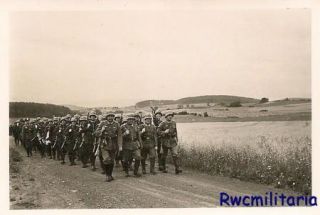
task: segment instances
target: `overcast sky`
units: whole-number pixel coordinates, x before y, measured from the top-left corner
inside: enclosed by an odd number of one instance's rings
[[[182,97],[217,94],[246,96],[256,98],[267,97],[274,99],[289,97],[311,97],[311,30],[310,9],[274,9],[272,10],[244,10],[212,11],[191,10],[179,11],[122,11],[94,12],[22,12],[12,13],[10,19],[10,101],[29,101],[62,104],[71,104],[85,106],[116,106],[131,105],[140,100],[151,99],[178,99]]]

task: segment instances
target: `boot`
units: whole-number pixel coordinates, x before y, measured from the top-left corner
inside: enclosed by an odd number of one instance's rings
[[[134,170],[132,166],[133,160],[132,158],[129,162],[129,170],[132,171]]]
[[[112,181],[111,172],[111,165],[110,164],[106,164],[105,167],[106,178],[106,182],[111,182]]]
[[[112,177],[114,167],[114,163],[112,163],[110,167],[110,175],[112,180],[114,180],[113,175]]]
[[[141,174],[137,171],[139,171],[140,161],[141,160],[135,160],[134,167],[134,176],[137,177],[141,177]]]
[[[118,160],[116,160],[116,165],[115,163],[116,167],[120,167],[120,161]]]
[[[162,156],[161,155],[163,154],[158,154],[158,167],[159,171],[163,171],[163,165]]]
[[[146,165],[144,158],[143,160],[141,160],[142,169],[142,173],[145,174],[146,174],[146,167],[145,169]]]
[[[129,163],[128,162],[124,162],[124,167],[125,175],[126,177],[130,177],[129,172],[129,167],[128,169]]]
[[[151,158],[150,161],[150,172],[152,175],[156,175],[155,168],[155,158]]]
[[[121,160],[121,163],[123,171],[125,171],[125,166],[124,168],[125,165],[123,160]]]
[[[175,173],[177,174],[182,173],[182,171],[179,166],[178,159],[177,157],[173,157],[173,161],[175,168]]]
[[[166,168],[166,158],[162,158],[161,161],[162,159],[163,168],[162,172],[164,173],[168,173],[167,169]]]
[[[101,174],[106,174],[104,166],[103,158],[99,156],[100,165],[102,170]]]
[[[63,154],[61,158],[62,162],[61,160],[61,164],[65,164],[65,155]]]

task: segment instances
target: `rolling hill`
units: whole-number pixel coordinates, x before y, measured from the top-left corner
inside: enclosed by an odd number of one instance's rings
[[[259,99],[250,98],[246,97],[235,96],[223,95],[206,95],[204,96],[187,97],[176,100],[146,100],[136,103],[135,107],[141,108],[149,106],[159,106],[163,105],[180,104],[188,104],[207,103],[223,103],[228,104],[235,101],[239,101],[242,103],[255,103],[259,102]]]

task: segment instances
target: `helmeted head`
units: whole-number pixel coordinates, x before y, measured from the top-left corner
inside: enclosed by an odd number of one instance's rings
[[[133,114],[133,118],[134,117],[136,122],[140,122],[141,120],[141,112],[136,112]]]
[[[144,116],[144,120],[146,124],[151,124],[152,120],[152,115],[150,114],[148,114]]]
[[[87,119],[88,121],[87,116],[81,116],[79,120],[80,124],[80,125],[84,125],[87,121]]]
[[[174,115],[173,112],[167,112],[165,115],[165,117],[167,121],[171,121]]]
[[[160,110],[157,110],[155,113],[155,117],[158,119],[160,119],[162,116],[162,114]]]
[[[77,121],[77,119],[73,117],[72,116],[71,121],[72,125],[76,125]]]
[[[128,115],[127,120],[127,124],[132,125],[134,123],[135,119],[134,115]]]
[[[115,116],[116,115],[112,112],[108,112],[106,115],[106,120],[110,122],[112,122],[114,120]]]
[[[97,116],[96,112],[93,110],[89,112],[89,116],[90,120],[96,120]]]
[[[53,120],[54,123],[58,123],[59,119],[59,117],[54,117]]]
[[[118,122],[119,123],[121,123],[121,117],[122,119],[121,114],[115,114],[114,120]]]
[[[122,118],[122,124],[123,124],[127,123],[127,116],[125,114]]]
[[[74,117],[75,118],[78,120],[80,119],[80,115],[79,114],[75,114]]]
[[[62,124],[60,125],[65,125],[66,123],[66,117],[61,117],[60,123]]]

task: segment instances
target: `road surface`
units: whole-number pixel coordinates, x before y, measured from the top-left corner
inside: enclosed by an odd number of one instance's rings
[[[114,176],[115,180],[111,183],[105,182],[105,176],[101,174],[100,168],[94,172],[87,168],[82,168],[79,161],[77,166],[62,165],[57,161],[46,158],[42,158],[37,154],[30,158],[26,157],[26,154],[22,146],[16,147],[10,136],[10,147],[15,147],[22,156],[24,161],[14,163],[19,167],[19,173],[10,172],[10,209],[21,209],[44,208],[48,209],[59,208],[67,209],[70,208],[172,208],[215,207],[219,206],[219,192],[225,192],[231,195],[241,195],[260,194],[265,195],[266,192],[274,191],[283,192],[288,194],[293,192],[276,189],[272,187],[253,183],[244,182],[226,177],[212,176],[192,170],[186,170],[180,175],[175,175],[173,167],[169,165],[169,174],[159,173],[156,176],[148,174],[140,178],[126,178],[120,168],[115,168]]]

